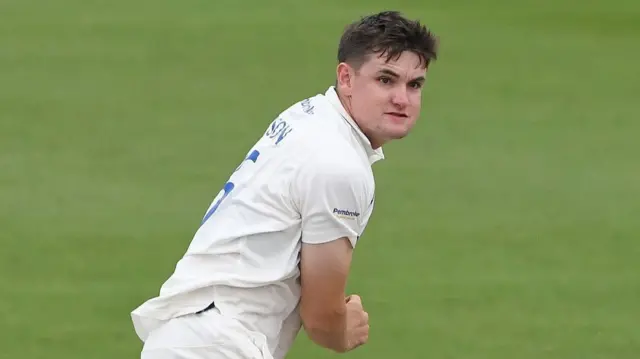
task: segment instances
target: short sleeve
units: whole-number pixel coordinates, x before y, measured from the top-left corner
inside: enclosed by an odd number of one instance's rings
[[[328,161],[314,161],[314,163],[306,165],[301,168],[294,182],[294,191],[298,208],[302,219],[302,243],[319,244],[335,240],[346,236],[354,247],[363,230],[362,225],[362,218],[367,206],[367,177],[360,165],[355,165],[339,161],[335,163],[328,163]]]

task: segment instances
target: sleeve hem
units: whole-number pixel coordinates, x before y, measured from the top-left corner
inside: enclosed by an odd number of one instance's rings
[[[356,232],[342,229],[343,230],[339,230],[335,229],[337,230],[326,231],[316,234],[308,235],[302,234],[302,243],[309,244],[321,244],[331,242],[343,238],[347,238],[350,242],[354,249],[358,240],[359,236]]]

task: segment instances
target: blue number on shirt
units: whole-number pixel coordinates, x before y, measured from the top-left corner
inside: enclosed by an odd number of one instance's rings
[[[230,193],[234,189],[235,185],[233,182],[229,181],[223,186],[223,194],[208,211],[204,217],[201,224],[204,224],[215,212],[222,202]],[[260,154],[259,150],[253,150],[245,159],[235,170],[234,173],[241,169],[241,168],[246,161],[251,161],[254,163],[256,162]]]

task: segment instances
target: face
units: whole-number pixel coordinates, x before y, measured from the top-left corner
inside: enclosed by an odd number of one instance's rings
[[[338,81],[338,91],[343,99],[345,106],[364,133],[371,140],[374,149],[389,141],[405,137],[413,127],[420,113],[421,107],[421,96],[426,74],[426,68],[421,64],[419,56],[412,52],[403,52],[399,58],[387,61],[386,56],[371,55],[357,70],[345,63],[338,65],[337,73]]]

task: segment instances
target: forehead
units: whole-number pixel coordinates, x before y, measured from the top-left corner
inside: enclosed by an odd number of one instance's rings
[[[367,73],[376,72],[386,69],[391,70],[399,75],[414,78],[412,77],[424,76],[427,70],[424,63],[417,54],[409,51],[405,51],[398,57],[393,57],[390,59],[384,54],[374,54],[369,56],[362,66],[362,70]]]

